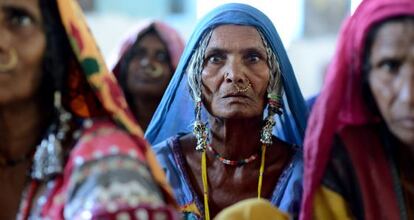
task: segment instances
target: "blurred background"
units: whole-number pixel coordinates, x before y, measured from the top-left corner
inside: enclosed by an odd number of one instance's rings
[[[185,39],[189,37],[199,18],[218,5],[231,2],[237,2],[249,4],[263,11],[274,23],[280,35],[287,50],[300,86],[305,98],[317,94],[322,85],[325,71],[335,49],[336,38],[343,19],[353,12],[361,0],[241,0],[235,1],[221,0],[102,0],[78,0],[86,16],[91,29],[106,59],[109,60],[113,55],[115,48],[125,33],[137,23],[146,19],[159,19],[175,27]]]

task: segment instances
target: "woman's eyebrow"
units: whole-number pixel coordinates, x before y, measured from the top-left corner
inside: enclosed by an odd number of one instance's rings
[[[265,55],[266,53],[265,49],[260,47],[249,47],[251,48],[247,48],[243,49],[243,52],[250,53],[259,53]]]
[[[222,48],[216,47],[209,47],[211,48],[207,48],[206,53],[206,54],[219,53],[226,53],[229,51],[227,50]]]
[[[35,12],[28,7],[22,5],[10,3],[8,5],[7,3],[1,6],[0,5],[0,10],[6,13],[11,13],[22,14],[26,15],[30,17],[37,23],[42,20],[41,19],[40,14]]]

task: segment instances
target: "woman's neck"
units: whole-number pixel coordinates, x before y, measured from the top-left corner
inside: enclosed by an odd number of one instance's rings
[[[6,106],[0,106],[0,158],[7,160],[15,160],[21,158],[21,157],[30,153],[36,145],[42,133],[43,133],[46,122],[45,111],[42,110],[40,102],[36,100],[27,100],[17,103],[9,104]]]
[[[155,113],[156,109],[158,106],[161,99],[161,98],[162,97],[158,98],[145,99],[138,97],[134,99],[134,114],[136,118],[136,119],[143,130],[145,131],[151,120],[154,113]]]
[[[260,135],[262,123],[262,118],[260,115],[259,117],[244,119],[231,119],[233,120],[224,119],[210,118],[209,122],[211,131],[211,138],[210,143],[213,148],[221,155],[226,159],[237,160],[246,158],[258,152],[260,148],[261,144],[260,139]]]

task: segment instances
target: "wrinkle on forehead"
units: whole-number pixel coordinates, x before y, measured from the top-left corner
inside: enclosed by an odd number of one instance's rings
[[[213,48],[217,48],[224,49],[230,51],[236,50],[241,48],[245,49],[246,48],[255,48],[265,52],[265,49],[262,41],[260,35],[255,27],[250,26],[232,25],[221,25],[214,29],[208,45],[207,47],[207,51]]]
[[[414,22],[410,20],[411,21],[400,21],[388,23],[381,27],[378,32],[375,38],[373,46],[371,51],[373,59],[377,56],[397,56],[407,50],[412,50],[412,48],[407,46],[414,43]],[[376,49],[374,54],[374,49]]]

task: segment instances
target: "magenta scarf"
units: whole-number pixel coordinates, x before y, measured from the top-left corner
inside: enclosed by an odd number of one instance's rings
[[[328,70],[326,81],[321,93],[316,102],[309,119],[305,137],[304,152],[305,167],[304,180],[304,190],[300,220],[307,220],[312,218],[313,200],[315,192],[318,188],[324,173],[326,165],[328,161],[334,135],[338,130],[348,125],[362,125],[377,122],[379,119],[372,114],[367,108],[362,95],[362,61],[364,45],[366,37],[371,27],[375,24],[388,18],[403,15],[414,15],[414,0],[364,0],[352,16],[344,22],[339,39],[335,55]]]
[[[118,77],[120,65],[120,61],[128,50],[133,46],[137,39],[140,34],[146,31],[149,27],[153,26],[163,42],[164,42],[168,50],[171,59],[171,63],[174,70],[176,68],[184,48],[184,40],[176,30],[167,24],[160,21],[150,20],[148,21],[144,21],[140,23],[129,31],[121,41],[121,43],[117,46],[116,50],[116,54],[113,55],[109,61],[109,65],[116,77]]]

